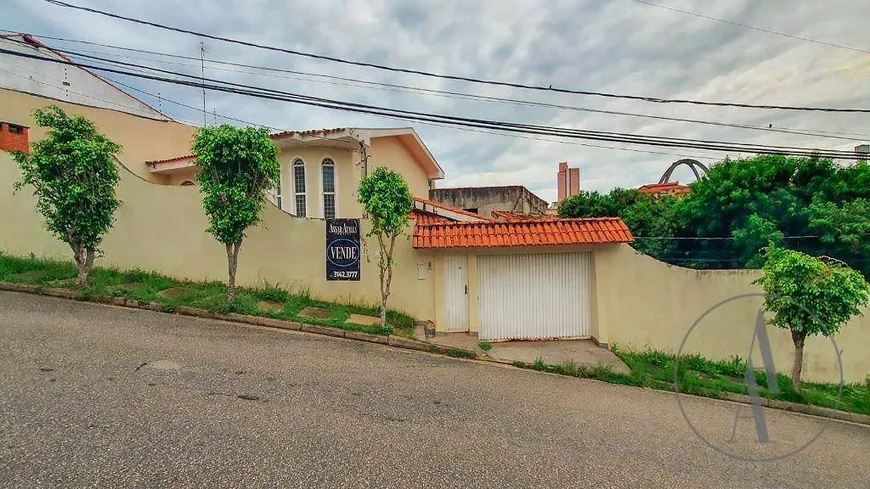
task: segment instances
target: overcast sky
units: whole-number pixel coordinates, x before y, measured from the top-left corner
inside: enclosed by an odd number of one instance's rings
[[[118,2],[107,0],[68,0],[74,3],[192,30],[315,53],[420,70],[529,84],[650,96],[764,104],[870,107],[870,54],[791,39],[690,16],[628,0],[519,0],[513,1],[435,0],[255,1],[153,0],[145,2]],[[522,184],[547,200],[554,201],[557,164],[560,160],[581,168],[581,187],[592,191],[655,182],[670,163],[686,155],[711,164],[725,155],[718,153],[602,143],[619,149],[604,149],[557,141],[510,137],[412,123],[227,94],[208,93],[207,111],[233,117],[281,129],[414,126],[448,175],[439,187]],[[206,64],[206,76],[313,95],[404,109],[529,123],[640,134],[851,150],[859,141],[768,132],[443,97],[327,83],[322,78],[233,72]],[[785,128],[870,135],[870,116],[668,105],[544,93],[469,84],[337,64],[206,40],[206,58],[348,77],[355,79],[545,102],[560,105]],[[661,4],[767,29],[869,50],[868,20],[869,0],[828,0],[821,2],[777,0],[751,1],[654,0]],[[0,29],[99,42],[159,52],[198,56],[200,39],[55,6],[41,0],[13,0],[5,7]],[[201,91],[115,75],[115,79],[172,100],[201,107]],[[180,121],[202,122],[202,113],[132,92]],[[198,75],[200,66],[159,65],[147,59],[123,59]],[[110,53],[104,48],[46,40],[49,46]],[[682,169],[674,177],[689,182],[691,173]],[[670,153],[652,154],[624,149]]]

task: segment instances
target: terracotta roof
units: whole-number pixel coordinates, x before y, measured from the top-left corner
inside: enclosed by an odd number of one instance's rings
[[[492,211],[492,215],[495,219],[509,222],[520,221],[547,221],[558,220],[558,217],[551,215],[529,214],[494,210],[496,211]]]
[[[411,213],[411,218],[415,220],[418,225],[445,223],[455,222],[446,217],[440,216],[436,214],[424,211],[418,209],[414,209]]]
[[[150,161],[146,161],[146,163],[151,164],[165,163],[195,158],[196,156],[192,154],[187,155],[158,160]]]
[[[588,218],[584,219],[555,219],[547,221],[450,223],[420,225],[414,226],[413,247],[431,249],[448,248],[501,247],[595,244],[630,243],[635,241],[624,222],[618,218]]]
[[[425,199],[417,197],[413,197],[413,200],[422,204],[438,208],[447,211],[452,212],[479,219],[483,221],[493,221],[493,218],[488,217],[458,208],[453,207],[445,205],[445,204]]]
[[[678,182],[667,182],[665,183],[647,184],[640,187],[638,189],[641,193],[656,194],[671,191],[678,193],[688,193],[690,190],[690,186],[681,184]]]
[[[331,129],[310,130],[302,131],[286,131],[280,132],[270,135],[271,139],[276,139],[281,137],[290,136],[324,136],[337,133],[343,132],[347,130],[347,128],[333,128]]]

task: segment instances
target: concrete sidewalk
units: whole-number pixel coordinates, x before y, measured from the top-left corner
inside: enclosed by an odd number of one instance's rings
[[[492,343],[493,347],[487,354],[491,357],[512,362],[517,361],[528,363],[534,363],[539,357],[547,364],[559,364],[571,362],[592,367],[602,366],[609,367],[613,372],[623,374],[631,374],[628,366],[609,350],[598,347],[592,340],[554,340],[550,341],[513,341]],[[482,353],[478,346],[478,338],[465,333],[451,333],[426,340],[438,345],[461,348]]]

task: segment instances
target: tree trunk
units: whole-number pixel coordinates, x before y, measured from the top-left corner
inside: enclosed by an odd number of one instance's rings
[[[78,264],[78,275],[76,281],[76,285],[85,285],[89,282],[89,278],[93,265],[95,257],[95,251],[92,249],[87,249],[85,259],[84,257],[83,263]]]
[[[803,352],[805,343],[806,335],[805,333],[792,331],[792,337],[795,349],[794,361],[792,369],[792,377],[793,387],[795,391],[800,391],[800,386],[803,358]]]
[[[241,244],[241,242],[233,244],[226,244],[228,264],[228,279],[227,302],[232,304],[235,300],[236,292],[236,286],[235,282],[238,260],[238,256]]]
[[[392,267],[393,265],[392,256],[394,249],[396,235],[392,235],[390,238],[389,248],[388,249],[382,235],[378,235],[378,239],[381,252],[380,267],[381,304],[380,317],[380,322],[382,328],[387,326],[386,319],[387,300],[390,294],[390,289],[392,277]]]
[[[78,286],[87,284],[89,280],[89,276],[92,268],[95,257],[95,250],[91,249],[86,249],[83,245],[72,242],[70,246],[74,253],[74,257],[78,272],[75,284]]]

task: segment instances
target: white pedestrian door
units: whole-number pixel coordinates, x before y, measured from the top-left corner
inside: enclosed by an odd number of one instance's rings
[[[446,256],[444,260],[445,280],[445,287],[444,292],[445,296],[446,314],[444,325],[444,332],[463,332],[469,330],[468,317],[467,256]]]
[[[543,253],[539,254],[480,256],[478,260],[480,291],[479,302],[480,338],[490,340],[566,338],[582,338],[591,336],[592,282],[592,266],[591,253]]]

